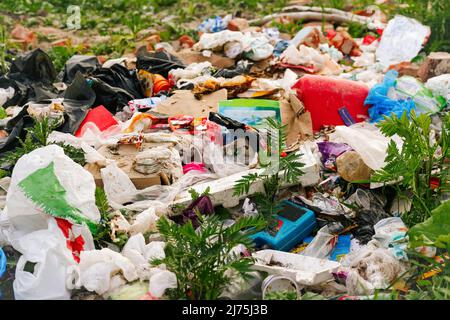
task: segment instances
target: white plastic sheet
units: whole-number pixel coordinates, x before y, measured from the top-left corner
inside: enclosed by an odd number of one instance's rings
[[[416,57],[425,41],[431,32],[430,28],[421,24],[421,23],[414,19],[405,17],[397,14],[393,19],[389,21],[387,26],[383,33],[379,46],[377,49],[376,54],[377,60],[386,67],[406,61],[410,61],[415,57]]]

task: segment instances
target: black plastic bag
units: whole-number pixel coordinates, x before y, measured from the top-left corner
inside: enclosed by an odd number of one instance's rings
[[[137,52],[137,62],[136,66],[138,70],[143,69],[155,74],[159,74],[168,79],[168,74],[170,70],[175,69],[181,68],[185,68],[185,65],[176,57],[165,51],[148,52],[145,47],[141,47]]]
[[[96,95],[94,91],[88,84],[86,80],[79,71],[75,76],[74,80],[70,86],[65,90],[63,103],[64,107],[64,122],[57,130],[62,132],[74,134],[79,127],[81,123],[85,118],[89,109],[95,105]]]
[[[28,102],[28,97],[33,94],[32,92],[32,88],[14,80],[10,79],[3,75],[0,79],[0,87],[5,89],[10,87],[14,89],[14,93],[13,97],[9,99],[4,103],[3,107],[5,108],[16,105],[21,106]]]
[[[131,100],[144,98],[144,94],[141,87],[135,71],[131,71],[119,64],[115,64],[109,68],[101,68],[97,69],[89,80],[96,95],[95,106],[102,105],[109,110],[113,114],[121,110]]]
[[[94,73],[94,71],[101,67],[99,62],[96,56],[78,55],[74,55],[65,63],[62,81],[66,83],[71,83],[74,79],[76,74],[79,72],[86,76],[86,75],[90,75]]]
[[[45,85],[51,85],[56,78],[57,73],[49,56],[45,52],[40,49],[37,49],[30,52],[20,55],[12,62],[8,78],[15,80],[23,84],[30,84],[41,83]]]

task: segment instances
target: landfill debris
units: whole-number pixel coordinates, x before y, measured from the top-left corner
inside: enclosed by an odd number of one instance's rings
[[[94,44],[65,32],[44,40],[55,28],[37,29],[32,24],[12,24],[7,43],[17,44],[0,58],[0,299],[71,300],[264,299],[312,299],[359,300],[388,298],[409,299],[416,291],[432,293],[448,259],[449,231],[449,154],[446,142],[450,133],[450,53],[431,51],[432,29],[412,17],[387,15],[378,7],[348,10],[291,4],[262,18],[259,12],[222,12],[180,21],[172,15],[160,19],[161,25],[127,25],[134,35],[115,43],[116,29],[103,40],[115,46],[108,54]],[[407,137],[422,137],[413,148]],[[440,266],[424,268],[431,258]],[[194,5],[194,11],[205,12],[205,7]],[[424,159],[416,156],[428,149]]]

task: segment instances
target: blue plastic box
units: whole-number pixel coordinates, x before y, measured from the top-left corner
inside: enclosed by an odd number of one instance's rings
[[[316,225],[316,220],[314,212],[304,207],[298,205],[290,201],[286,200],[281,203],[283,208],[281,213],[277,217],[280,223],[283,223],[275,236],[273,236],[266,231],[262,231],[257,233],[251,237],[257,246],[267,245],[274,249],[282,251],[289,251],[299,243],[312,232]]]

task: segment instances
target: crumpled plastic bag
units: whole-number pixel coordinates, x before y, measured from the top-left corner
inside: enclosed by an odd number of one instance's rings
[[[328,225],[326,225],[319,230],[314,238],[311,242],[301,253],[303,255],[316,258],[323,259],[328,258],[335,246],[338,240],[338,236],[331,233],[330,229]]]
[[[81,149],[85,152],[85,159],[87,163],[96,163],[101,166],[105,166],[108,160],[95,149],[81,139],[70,134],[57,131],[52,131],[49,135],[47,139],[47,143],[63,143],[72,146],[76,148]]]
[[[166,270],[157,273],[150,278],[149,289],[149,293],[153,296],[158,298],[162,297],[167,289],[172,288],[177,288],[178,284],[176,276],[173,272]]]
[[[205,50],[212,50],[217,49],[224,46],[226,43],[235,41],[240,42],[244,36],[243,32],[224,30],[219,32],[213,33],[206,33],[202,34],[198,42],[194,46],[193,48],[198,51]]]
[[[394,280],[405,271],[405,264],[393,257],[387,249],[381,248],[378,242],[375,240],[357,251],[347,254],[341,262],[342,266],[347,268],[346,287],[350,295],[369,295],[374,293],[376,289],[386,289],[391,283]]]
[[[366,105],[370,105],[368,112],[372,122],[378,122],[384,119],[384,116],[390,116],[394,114],[400,118],[405,111],[409,115],[411,110],[415,109],[415,105],[413,100],[409,98],[403,99],[394,99],[388,96],[391,89],[395,88],[395,84],[398,76],[398,72],[394,70],[389,70],[386,74],[382,83],[372,87],[364,103]]]
[[[232,14],[228,14],[230,15],[227,15],[223,18],[219,16],[215,16],[214,18],[209,18],[203,21],[197,28],[198,31],[205,33],[213,33],[221,31],[226,30],[229,22],[232,18]]]
[[[270,42],[270,38],[264,35],[257,35],[249,33],[246,33],[242,41],[243,43],[243,47],[246,57],[251,60],[256,61],[260,61],[268,58],[273,55],[274,47]]]
[[[389,21],[387,26],[384,30],[378,47],[376,53],[377,60],[378,60],[386,67],[406,61],[411,61],[419,52],[429,36],[431,32],[430,27],[422,25],[421,23],[414,19],[399,15],[397,15]]]
[[[127,258],[135,265],[136,269],[138,275],[140,280],[148,280],[158,271],[155,271],[150,262],[154,259],[161,259],[165,258],[165,253],[164,251],[165,243],[161,241],[153,241],[147,244],[145,242],[144,236],[140,233],[130,237],[122,250],[122,255]]]
[[[200,174],[198,171],[191,171],[185,174],[176,182],[170,186],[164,185],[156,185],[140,190],[136,188],[124,171],[119,168],[114,162],[101,169],[101,173],[104,184],[104,189],[110,206],[116,210],[124,208],[129,210],[138,211],[142,211],[154,206],[156,210],[157,214],[165,212],[169,203],[175,199],[178,194],[198,183],[216,179],[220,176],[208,172]],[[122,205],[129,202],[134,202],[126,206]]]
[[[162,51],[148,52],[145,47],[141,47],[136,54],[137,60],[136,67],[138,70],[142,69],[154,74],[159,74],[167,79],[170,71],[173,69],[185,68],[184,64],[176,57],[172,55],[166,51]]]
[[[176,82],[181,79],[193,79],[199,76],[204,75],[211,75],[211,70],[212,66],[210,62],[206,61],[205,62],[195,63],[193,63],[189,65],[185,68],[173,69],[169,72],[169,77],[172,81]]]
[[[138,276],[135,265],[121,254],[106,248],[99,250],[83,251],[81,254],[79,268],[80,284],[90,291],[94,291],[98,294],[102,295],[116,288],[112,279],[113,275],[120,272],[126,280],[130,282],[138,279]]]

